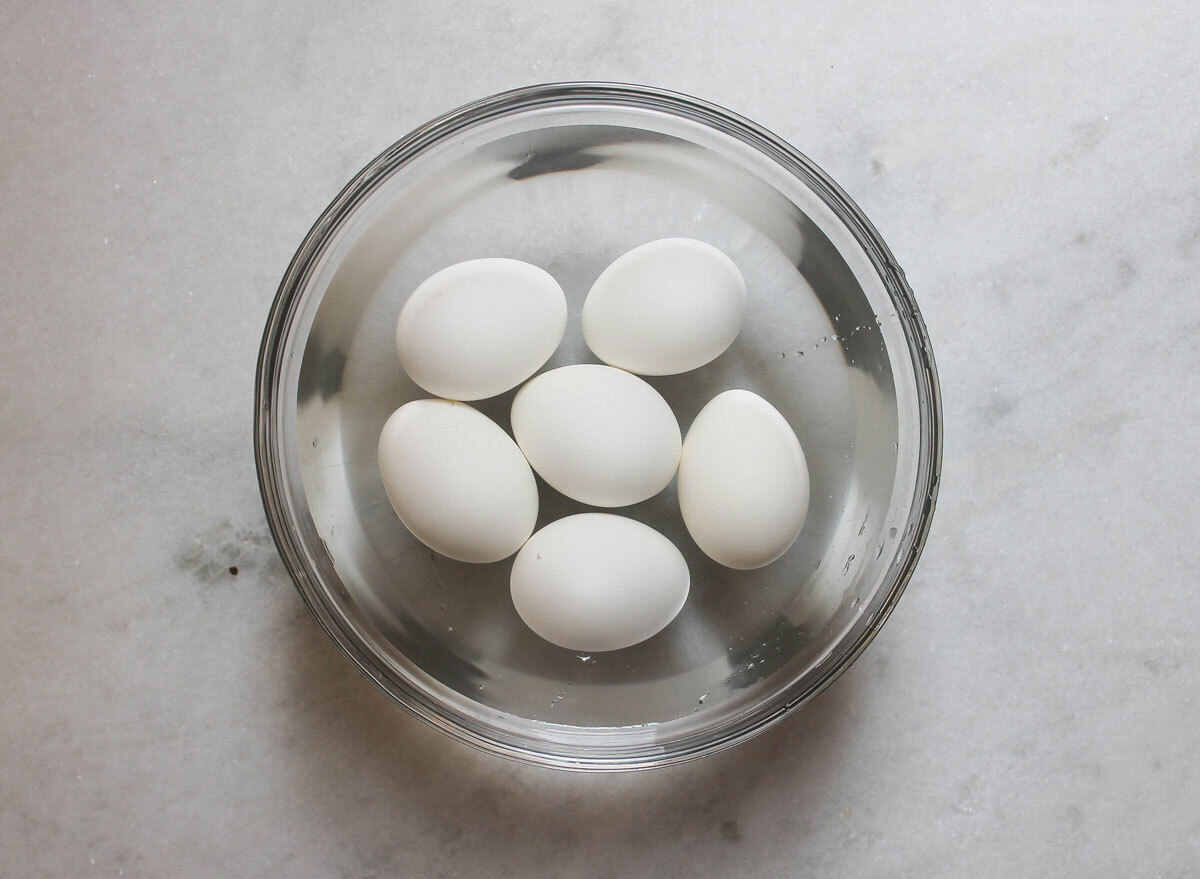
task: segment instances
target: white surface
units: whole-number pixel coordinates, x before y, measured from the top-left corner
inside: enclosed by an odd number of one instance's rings
[[[736,570],[760,569],[780,558],[793,545],[806,519],[810,494],[809,470],[800,443],[786,419],[765,399],[751,391],[736,389],[723,392],[709,401],[693,420],[683,445],[677,481],[681,516],[693,540],[711,559]]]
[[[486,416],[466,404],[437,399],[419,399],[403,405],[390,416],[381,431],[378,449],[379,472],[389,501],[405,526],[423,543],[446,556],[463,562],[492,563],[516,553],[533,532],[539,509],[539,495],[533,473],[518,447],[502,428]]]
[[[518,614],[535,633],[553,643],[570,650],[593,652],[621,649],[642,642],[667,626],[680,611],[689,593],[690,576],[685,559],[672,542],[647,525],[622,516],[605,513],[583,513],[559,519],[540,529],[518,552],[511,573],[511,595]]]
[[[8,3],[0,36],[0,499],[0,847],[6,871],[22,876],[419,876],[894,877],[1195,876],[1200,867],[1200,644],[1197,639],[1196,447],[1200,444],[1200,73],[1196,3],[771,3],[223,4]],[[252,375],[257,343],[279,277],[310,224],[353,172],[400,135],[453,105],[526,81],[577,78],[636,80],[702,95],[763,123],[817,160],[866,209],[905,268],[930,326],[945,395],[946,449],[940,505],[923,562],[890,622],[857,664],[814,704],[747,745],[692,765],[632,777],[585,777],[529,769],[478,754],[405,717],[333,651],[282,572],[264,528],[251,456]]]
[[[564,495],[598,507],[621,507],[644,501],[664,489],[674,476],[679,463],[682,439],[677,419],[666,400],[648,382],[623,370],[600,364],[585,363],[559,367],[535,376],[516,393],[511,410],[511,423],[515,440],[539,476]]]
[[[670,375],[693,370],[713,360],[728,348],[742,327],[746,303],[746,284],[733,260],[713,246],[693,239],[673,238],[644,243],[621,255],[603,271],[589,290],[581,315],[583,336],[590,350],[605,363],[643,375]]]
[[[479,400],[502,394],[529,378],[552,356],[562,340],[567,320],[567,305],[561,286],[543,269],[508,257],[471,260],[445,267],[418,285],[404,304],[397,323],[396,342],[400,363],[415,383],[434,396],[463,401]]]

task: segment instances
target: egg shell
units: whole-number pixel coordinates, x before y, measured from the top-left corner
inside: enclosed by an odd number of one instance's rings
[[[534,530],[538,509],[537,485],[530,467],[513,440],[496,423],[466,404],[444,400],[427,399],[409,402],[390,415],[381,432],[378,449],[380,472],[387,497],[404,525],[426,546],[454,560],[480,563],[495,562],[515,553]]]
[[[605,363],[643,375],[667,375],[689,371],[712,361],[728,348],[742,328],[746,304],[746,286],[739,269],[727,255],[707,243],[687,238],[669,238],[646,243],[618,257],[594,282],[582,309],[582,329],[587,346]]]
[[[646,640],[666,627],[680,611],[689,594],[690,576],[685,559],[671,541],[647,525],[625,517],[606,513],[582,513],[554,521],[534,534],[516,556],[511,575],[511,598],[520,617],[539,637],[570,650],[593,652],[622,649]]]
[[[645,381],[623,370],[598,364],[576,364],[545,372],[526,383],[516,395],[510,412],[515,439],[536,472],[552,487],[575,500],[601,507],[617,507],[636,503],[655,495],[669,484],[679,463],[681,432],[673,412],[659,393]]]
[[[441,270],[421,283],[403,306],[396,326],[396,347],[402,366],[415,383],[435,396],[462,401],[484,399],[508,391],[537,371],[552,355],[563,338],[567,317],[565,294],[553,277],[538,267],[514,259],[488,258],[457,263]]]
[[[747,390],[729,390],[715,397],[697,415],[683,444],[677,487],[683,521],[695,542],[710,558],[727,567],[744,570],[763,567],[781,557],[798,537],[807,515],[810,487],[809,474],[802,446],[785,418],[765,399]]]

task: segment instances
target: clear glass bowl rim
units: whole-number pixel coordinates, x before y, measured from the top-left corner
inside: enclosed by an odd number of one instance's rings
[[[352,178],[311,227],[284,274],[269,313],[258,356],[255,391],[254,448],[257,475],[265,513],[280,556],[307,607],[340,651],[390,698],[413,715],[457,739],[488,752],[530,764],[577,770],[627,771],[673,765],[723,750],[762,732],[822,692],[858,658],[885,623],[912,576],[927,539],[939,489],[943,433],[939,381],[927,331],[906,278],[882,238],[855,203],[817,165],[785,141],[751,121],[717,105],[681,93],[635,84],[596,82],[560,82],[515,88],[459,107],[419,127],[381,153]],[[814,681],[797,680],[768,701],[764,710],[711,738],[667,751],[659,748],[569,756],[544,753],[465,726],[379,662],[366,638],[343,623],[309,567],[284,501],[287,477],[277,446],[279,408],[290,403],[280,395],[284,344],[310,273],[343,223],[384,178],[425,150],[484,120],[534,109],[569,105],[626,107],[657,110],[703,124],[752,146],[794,175],[825,202],[865,251],[894,303],[915,367],[920,434],[918,477],[892,583],[869,624],[852,643],[838,645],[838,658]]]

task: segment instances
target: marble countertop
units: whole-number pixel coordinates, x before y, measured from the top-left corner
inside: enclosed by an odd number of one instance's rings
[[[25,877],[741,876],[1191,876],[1200,872],[1200,651],[1195,610],[1200,429],[1200,8],[1194,3],[674,3],[221,4],[123,4],[9,3],[0,37],[0,499],[0,869]],[[927,551],[902,603],[871,649],[817,702],[749,743],[698,763],[651,773],[594,777],[533,769],[473,752],[407,717],[342,660],[305,611],[271,546],[255,483],[250,437],[255,349],[278,280],[308,226],[348,178],[386,145],[442,110],[508,87],[559,78],[639,81],[700,95],[762,122],[815,159],[857,200],[893,247],[924,309],[941,371],[946,428],[942,495]]]

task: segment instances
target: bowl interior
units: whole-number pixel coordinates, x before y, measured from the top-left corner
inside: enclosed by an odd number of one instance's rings
[[[311,234],[280,294],[288,307],[279,324],[270,442],[282,500],[275,531],[286,531],[300,588],[333,635],[372,677],[410,709],[471,742],[529,759],[567,765],[645,765],[703,752],[757,728],[812,693],[859,647],[898,594],[915,537],[922,462],[929,458],[910,318],[853,223],[770,145],[696,108],[580,99],[522,102],[465,115],[424,130],[379,158],[352,183]],[[774,404],[793,426],[807,454],[813,488],[804,532],[784,558],[759,571],[737,572],[718,566],[697,549],[682,524],[673,484],[649,501],[618,511],[658,529],[682,550],[693,578],[690,598],[675,622],[649,641],[622,651],[584,655],[540,641],[518,619],[507,592],[511,560],[481,567],[441,558],[411,537],[390,508],[380,480],[375,449],[380,429],[392,410],[425,394],[401,371],[394,348],[394,324],[407,296],[428,274],[457,261],[496,255],[524,260],[549,270],[566,291],[570,315],[565,341],[545,368],[594,360],[582,342],[579,315],[589,285],[612,259],[640,243],[672,235],[702,239],[724,250],[741,269],[750,292],[745,327],[729,351],[691,374],[647,379],[670,402],[684,431],[706,401],[728,388],[750,388]],[[540,524],[588,509],[541,484]],[[508,429],[511,393],[473,405]]]

